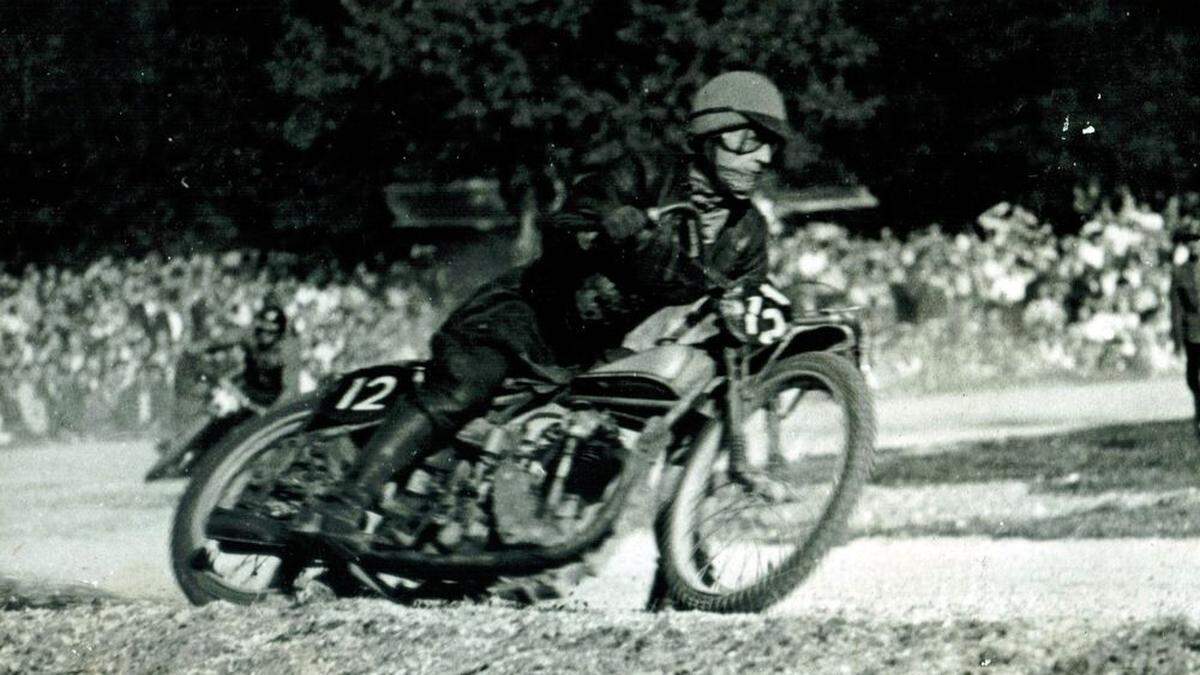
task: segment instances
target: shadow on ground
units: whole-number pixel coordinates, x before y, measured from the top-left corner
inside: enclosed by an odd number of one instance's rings
[[[4,612],[31,609],[45,609],[56,610],[82,605],[94,605],[101,602],[114,603],[122,601],[118,596],[84,584],[56,584],[48,582],[23,581],[0,575],[0,612]]]
[[[918,456],[882,451],[872,480],[877,489],[933,490],[939,486],[974,486],[973,494],[995,502],[981,514],[977,505],[948,499],[929,508],[934,512],[899,523],[876,523],[860,528],[856,536],[983,536],[1041,539],[1151,537],[1200,537],[1200,450],[1189,419],[1135,424],[1122,424],[1046,435],[948,445],[943,452]],[[1017,482],[1028,486],[1022,494],[1003,496],[1001,486]]]
[[[1135,424],[1121,424],[1053,434],[947,445],[944,452],[922,455],[905,455],[882,451],[872,481],[879,485],[913,485],[1016,480],[1027,481],[1037,490],[1094,493],[1116,490],[1157,491],[1184,489],[1200,485],[1200,449],[1188,419]]]

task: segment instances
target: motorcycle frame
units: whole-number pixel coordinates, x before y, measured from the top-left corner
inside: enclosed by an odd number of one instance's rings
[[[745,389],[756,371],[792,354],[815,351],[838,351],[858,362],[858,326],[839,317],[822,316],[797,319],[783,340],[774,345],[762,346],[731,342],[726,334],[693,347],[713,355],[719,367],[714,376],[693,386],[672,401],[623,397],[584,397],[583,402],[594,405],[614,404],[638,408],[648,413],[636,443],[612,493],[590,524],[569,541],[550,546],[471,553],[429,553],[405,548],[364,554],[355,564],[368,566],[380,573],[444,579],[466,579],[481,574],[530,574],[571,561],[604,538],[623,509],[630,490],[661,452],[670,463],[684,462],[702,443],[719,442],[723,426],[741,423]],[[569,387],[565,384],[544,389],[508,392],[496,398],[487,419],[495,425],[505,425],[536,406],[571,400]],[[320,434],[337,434],[361,430],[377,425],[381,420],[362,423],[339,424],[313,430]],[[404,364],[418,370],[419,364]]]

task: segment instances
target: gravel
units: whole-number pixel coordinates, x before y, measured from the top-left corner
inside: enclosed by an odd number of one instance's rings
[[[81,598],[77,603],[52,609],[27,607],[0,612],[0,673],[54,672],[141,673],[414,673],[811,672],[818,673],[927,672],[1196,672],[1200,667],[1200,630],[1180,618],[1097,626],[1085,619],[991,622],[966,619],[917,622],[877,622],[829,614],[805,617],[723,616],[669,612],[658,614],[596,611],[574,606],[524,610],[492,606],[403,608],[380,601],[358,600],[245,608],[222,604],[182,609],[157,603]]]

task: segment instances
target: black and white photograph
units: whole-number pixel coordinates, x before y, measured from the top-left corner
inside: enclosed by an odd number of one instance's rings
[[[0,0],[0,673],[473,674],[577,673],[1200,673],[1200,28],[1184,3],[1113,0],[107,0]]]

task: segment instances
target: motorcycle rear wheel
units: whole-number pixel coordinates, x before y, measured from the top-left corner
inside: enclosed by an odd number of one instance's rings
[[[486,599],[495,578],[482,573],[474,579],[445,582],[437,579],[407,578],[351,561],[320,559],[314,551],[285,540],[279,545],[225,545],[205,534],[214,510],[235,508],[255,464],[271,460],[266,456],[293,436],[301,435],[319,400],[307,396],[239,426],[199,461],[176,510],[171,535],[170,550],[174,575],[186,598],[197,606],[218,600],[247,605],[284,597],[325,596],[331,594],[337,597],[375,595],[403,604],[424,600]],[[286,531],[289,523],[279,522],[280,532]]]
[[[779,509],[792,508],[795,513],[768,519],[753,513],[755,497],[724,477],[728,475],[722,425],[714,421],[698,440],[673,496],[663,507],[656,533],[661,554],[661,571],[674,607],[724,613],[761,611],[783,598],[800,584],[841,537],[873,465],[875,422],[872,400],[863,376],[847,359],[828,353],[808,353],[780,360],[758,376],[747,403],[746,410],[771,410],[766,435],[776,440],[782,436],[775,407],[770,402],[795,390],[793,402],[822,390],[839,417],[841,449],[830,454],[803,449],[784,466],[774,447],[765,455],[774,479],[800,483],[786,486],[796,498]],[[818,494],[809,510],[804,503],[816,484],[813,467],[825,469],[832,476],[827,494]],[[739,540],[724,547],[706,528],[724,515],[731,537]],[[721,491],[743,497],[743,503],[714,509],[711,503]],[[763,575],[741,584],[752,556],[760,568],[764,554],[768,559]],[[722,561],[728,559],[730,570],[741,560],[742,570],[726,575]],[[812,514],[804,528],[796,514],[807,510]],[[738,583],[729,583],[724,577],[735,576]],[[756,534],[764,534],[759,542],[753,541]]]

